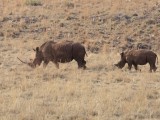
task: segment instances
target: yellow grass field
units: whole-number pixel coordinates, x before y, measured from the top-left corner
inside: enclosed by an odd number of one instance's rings
[[[135,71],[133,67],[130,72],[127,68],[127,64],[123,69],[119,69],[113,66],[120,60],[120,52],[131,44],[136,47],[137,43],[146,43],[152,46],[152,50],[160,57],[160,0],[0,0],[0,88],[0,120],[160,120],[160,66],[157,64],[158,70],[154,73],[149,73],[149,64],[139,67],[141,71]],[[26,61],[30,59],[34,59],[35,54],[32,49],[51,39],[55,41],[68,40],[77,41],[83,43],[86,48],[88,56],[85,57],[87,70],[77,69],[77,63],[74,61],[64,64],[60,63],[60,67],[58,70],[51,61],[44,70],[43,65],[33,69],[17,60],[17,56]],[[32,4],[37,2],[38,5]],[[127,37],[131,38],[130,42]]]

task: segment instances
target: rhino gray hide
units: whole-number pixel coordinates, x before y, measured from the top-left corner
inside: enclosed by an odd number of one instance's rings
[[[131,70],[132,66],[132,64],[137,71],[138,69],[138,65],[144,65],[148,63],[149,63],[150,67],[150,72],[151,72],[153,71],[151,70],[156,71],[157,68],[155,64],[156,63],[156,59],[157,57],[157,62],[158,64],[158,59],[157,55],[153,52],[148,50],[129,50],[131,51],[123,52],[119,55],[121,55],[121,60],[116,64],[114,65],[118,67],[119,68],[123,68],[127,62],[128,64],[128,69]]]
[[[33,50],[36,52],[35,58],[32,62],[26,63],[28,62],[24,62],[18,58],[21,62],[26,64],[34,68],[38,65],[42,65],[41,64],[43,60],[43,65],[45,68],[50,61],[51,61],[55,64],[58,69],[59,67],[59,63],[66,63],[72,61],[73,59],[77,62],[78,66],[78,68],[86,68],[86,61],[84,60],[86,53],[85,49],[83,45],[77,42],[67,41],[57,42],[51,41],[47,41],[49,42],[46,42],[39,47],[35,47],[37,48]]]

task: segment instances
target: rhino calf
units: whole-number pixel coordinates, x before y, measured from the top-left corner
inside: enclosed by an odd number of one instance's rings
[[[156,59],[157,57],[157,62],[158,64],[158,59],[157,55],[153,52],[149,50],[145,50],[141,49],[142,50],[132,50],[125,52],[123,52],[119,55],[121,55],[121,60],[116,64],[114,65],[117,66],[117,67],[122,69],[125,65],[127,62],[128,64],[128,69],[131,70],[132,66],[132,64],[137,71],[138,69],[138,65],[144,65],[148,63],[149,63],[150,67],[150,72],[151,72],[153,71],[151,70],[156,71],[157,68],[155,64],[156,63]]]
[[[66,63],[72,61],[74,59],[76,62],[77,60],[78,68],[86,68],[86,61],[84,60],[86,53],[84,46],[77,42],[67,41],[57,42],[51,41],[47,41],[49,42],[46,42],[39,47],[35,47],[37,48],[33,50],[37,53],[35,54],[35,58],[32,62],[26,63],[28,62],[24,62],[18,58],[21,62],[28,64],[30,67],[34,68],[38,65],[42,65],[41,64],[43,60],[43,65],[45,68],[50,61],[51,61],[55,64],[58,69],[59,67],[59,63]]]

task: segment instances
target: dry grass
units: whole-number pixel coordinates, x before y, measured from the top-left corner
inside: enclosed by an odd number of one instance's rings
[[[42,6],[34,6],[26,5],[26,0],[0,0],[0,10],[2,14],[0,17],[0,21],[3,21],[5,17],[11,17],[11,20],[0,22],[0,27],[2,24],[2,29],[0,30],[4,35],[0,37],[0,109],[0,120],[84,120],[122,120],[149,119],[160,120],[160,79],[159,68],[156,73],[149,73],[149,65],[139,67],[143,70],[141,72],[133,70],[128,72],[127,67],[121,70],[119,70],[112,65],[119,60],[119,47],[112,47],[112,42],[117,36],[120,28],[123,32],[120,40],[129,35],[134,33],[135,24],[139,24],[144,27],[145,23],[140,21],[136,21],[129,25],[123,26],[123,21],[117,26],[117,30],[110,31],[110,17],[120,12],[124,13],[128,15],[135,13],[143,14],[144,11],[156,5],[160,1],[156,0],[149,1],[141,0],[129,0],[131,2],[119,0],[114,1],[106,0],[72,0],[68,1],[62,0],[56,0],[52,1],[48,0],[42,1]],[[75,61],[67,64],[60,64],[60,69],[57,70],[54,64],[50,63],[45,70],[42,66],[35,69],[31,69],[18,61],[17,56],[27,61],[34,56],[33,48],[42,44],[43,42],[52,39],[57,40],[70,39],[76,41],[84,42],[86,46],[88,57],[85,58],[87,62],[87,70],[78,70],[77,65]],[[100,14],[107,14],[106,18],[107,24],[100,24],[104,21],[97,22],[97,18],[93,20],[92,17]],[[34,16],[39,19],[34,23],[25,23],[26,21],[20,17],[26,16],[30,19]],[[46,32],[34,32],[38,29],[46,27]],[[159,31],[155,35],[155,44],[160,43],[156,41],[158,39]],[[104,35],[95,30],[102,30],[106,27]],[[15,37],[13,32],[17,32],[21,35]],[[19,17],[21,18],[17,23],[13,21]],[[98,46],[102,46],[101,50],[97,50]],[[126,44],[123,40],[120,45]],[[136,29],[141,30],[141,26]],[[64,37],[60,37],[63,32]],[[159,29],[153,26],[153,29]],[[26,32],[18,32],[21,30]],[[38,18],[39,14],[42,16]],[[105,37],[107,33],[107,38]]]

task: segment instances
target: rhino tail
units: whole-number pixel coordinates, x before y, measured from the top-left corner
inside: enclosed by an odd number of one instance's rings
[[[86,51],[85,50],[85,54],[88,58],[88,55]]]
[[[85,47],[84,46],[85,55],[88,57]]]
[[[157,66],[158,64],[158,56],[156,56],[157,62]]]

